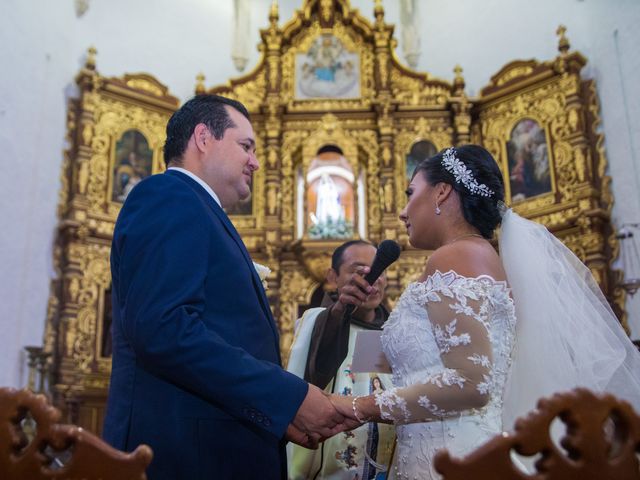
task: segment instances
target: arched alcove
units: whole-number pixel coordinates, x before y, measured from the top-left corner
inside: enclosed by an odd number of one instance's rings
[[[326,145],[319,149],[317,155],[310,163],[304,179],[305,208],[304,229],[304,235],[312,239],[342,239],[351,238],[354,234],[354,227],[356,220],[356,197],[354,189],[355,181],[354,173],[350,164],[345,158],[340,148],[334,145]]]

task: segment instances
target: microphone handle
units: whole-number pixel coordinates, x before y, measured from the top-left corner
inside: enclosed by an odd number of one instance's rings
[[[345,309],[344,315],[343,316],[343,320],[346,321],[350,320],[354,311],[355,311],[355,305],[353,304],[348,304]]]

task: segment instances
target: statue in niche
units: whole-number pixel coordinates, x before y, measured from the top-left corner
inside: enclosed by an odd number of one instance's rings
[[[393,206],[393,186],[390,180],[385,183],[383,190],[383,196],[385,212],[392,212]]]
[[[318,150],[317,157],[311,161],[306,177],[306,188],[300,193],[306,196],[305,204],[306,208],[304,218],[306,234],[312,239],[336,239],[351,238],[354,232],[355,216],[355,194],[354,189],[355,179],[352,167],[343,155],[342,150],[334,145],[326,145]]]
[[[314,223],[324,222],[324,223],[332,221],[336,222],[344,218],[344,209],[341,204],[338,190],[336,184],[329,175],[325,173],[321,176],[320,183],[317,189],[317,203]]]
[[[311,226],[308,232],[310,237],[314,239],[327,238],[350,238],[353,234],[353,222],[347,219],[345,213],[344,201],[341,197],[340,190],[336,182],[341,180],[338,178],[335,179],[330,175],[324,172],[317,183],[316,190],[317,195],[315,212],[310,212]]]

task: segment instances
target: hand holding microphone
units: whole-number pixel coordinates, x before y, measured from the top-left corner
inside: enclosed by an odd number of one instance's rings
[[[347,304],[344,310],[344,319],[349,320],[356,309],[356,305],[361,305],[376,290],[372,286],[388,266],[394,262],[399,258],[401,251],[400,246],[395,242],[391,240],[385,240],[378,246],[374,260],[364,277],[357,273],[352,276],[351,284],[343,288],[343,292],[340,296],[340,301],[334,305],[334,310],[339,310],[335,313],[341,313],[343,304]],[[361,272],[364,273],[368,270],[366,266]]]

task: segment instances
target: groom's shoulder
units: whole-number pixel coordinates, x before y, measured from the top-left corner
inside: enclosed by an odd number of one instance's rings
[[[185,199],[197,199],[197,194],[190,185],[186,176],[180,173],[172,174],[166,172],[149,176],[140,181],[132,191],[127,199],[130,197],[138,200],[143,199],[148,201],[153,198],[161,201],[181,197]]]

